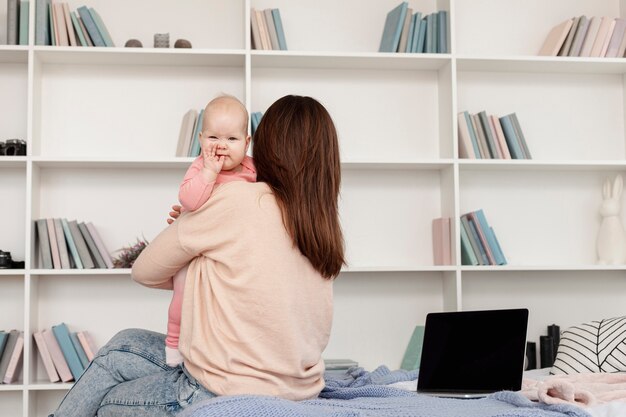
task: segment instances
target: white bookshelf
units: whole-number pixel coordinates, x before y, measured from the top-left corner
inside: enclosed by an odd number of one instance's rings
[[[71,10],[84,4],[98,9],[118,48],[51,47],[34,45],[34,6],[31,11],[31,45],[0,47],[0,140],[17,137],[29,141],[27,157],[0,157],[0,248],[27,262],[25,270],[0,270],[0,329],[22,329],[28,334],[64,321],[73,330],[90,330],[100,346],[122,328],[141,327],[164,332],[169,293],[134,285],[127,270],[44,270],[35,262],[33,219],[59,217],[93,222],[110,251],[134,243],[137,237],[153,238],[163,228],[170,205],[176,202],[178,184],[192,158],[174,158],[180,122],[188,108],[202,108],[212,96],[225,91],[240,98],[250,111],[262,111],[283,94],[313,95],[327,107],[337,126],[341,144],[343,180],[340,207],[349,263],[335,284],[335,317],[326,357],[351,357],[370,370],[379,364],[398,367],[412,331],[430,311],[517,307],[530,308],[529,340],[537,342],[547,325],[557,322],[562,328],[587,320],[623,314],[626,266],[595,266],[595,243],[603,178],[626,172],[626,59],[535,57],[550,27],[572,15],[626,16],[626,2],[619,0],[473,0],[409,0],[409,6],[424,13],[448,9],[450,54],[377,54],[385,16],[401,0],[363,1],[220,0],[133,0],[71,0]],[[467,160],[457,158],[456,113],[464,110],[497,114],[517,112],[534,160]],[[431,219],[449,215],[456,236],[461,213],[483,208],[510,264],[502,267],[461,266],[457,236],[452,266],[432,265]],[[23,378],[15,385],[0,385],[0,415],[43,417],[50,413],[72,384],[49,384],[31,337],[26,338]],[[249,9],[280,8],[289,51],[258,51],[250,48]],[[171,45],[180,37],[192,41],[193,49],[152,49],[152,34],[169,32]],[[5,3],[0,4],[0,43],[6,42]],[[121,47],[130,37],[142,41],[144,49]]]

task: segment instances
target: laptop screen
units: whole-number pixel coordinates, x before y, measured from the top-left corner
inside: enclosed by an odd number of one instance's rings
[[[434,313],[427,314],[417,389],[424,392],[452,392],[485,393],[507,390],[521,390],[525,353],[528,317],[528,309],[511,309],[509,310],[494,310]]]

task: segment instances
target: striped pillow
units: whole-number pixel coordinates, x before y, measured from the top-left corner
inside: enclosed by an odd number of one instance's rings
[[[556,359],[549,374],[557,375],[594,372],[598,373],[602,372],[609,373],[626,371],[626,316],[585,323],[568,328],[561,336]]]

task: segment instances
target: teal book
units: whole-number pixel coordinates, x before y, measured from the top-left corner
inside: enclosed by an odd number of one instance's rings
[[[196,157],[200,155],[201,146],[200,145],[199,136],[202,132],[202,128],[204,109],[199,111],[199,112],[196,124],[194,129],[192,142],[190,148],[190,152],[189,156]]]
[[[113,41],[108,30],[101,17],[93,7],[89,8],[89,12],[96,27],[102,38],[104,42],[106,47],[113,47],[115,46]]]
[[[472,251],[477,260],[477,265],[488,265],[483,258],[481,252],[481,245],[477,235],[474,234],[470,225],[468,215],[466,214],[461,217],[461,223],[462,227],[465,231],[468,237]]]
[[[425,43],[428,23],[426,17],[425,17],[421,19],[419,30],[417,43],[414,52],[419,53],[424,53],[425,51]]]
[[[503,260],[502,266],[507,264],[507,262],[502,250],[496,235],[492,227],[490,227],[491,233],[494,239],[496,249],[500,255]]]
[[[472,120],[470,115],[468,111],[463,112],[467,125],[475,155],[477,159],[482,159],[482,157],[478,143],[478,138],[477,138],[475,130],[474,131]]]
[[[471,234],[473,238],[477,243],[479,251],[480,256],[482,260],[482,265],[490,265],[491,263],[487,254],[486,249],[483,242],[480,238],[477,226],[472,219],[468,217],[468,222]]]
[[[410,40],[411,46],[408,52],[414,53],[417,52],[417,45],[419,36],[420,28],[422,21],[421,16],[421,12],[416,12],[413,16],[412,39]]]
[[[285,35],[283,27],[279,9],[275,8],[277,9],[272,9],[272,14],[277,35],[280,50],[287,50],[287,47]]]
[[[423,345],[424,331],[425,330],[424,326],[417,325],[414,330],[404,355],[400,368],[406,370],[414,370],[419,368],[420,364],[422,349]]]
[[[45,269],[52,269],[53,267],[51,250],[49,232],[47,226],[46,219],[39,219],[35,221],[37,232],[37,239],[39,248],[39,252],[41,256],[41,265],[38,267]]]
[[[89,10],[86,6],[82,6],[76,9],[94,45],[103,47],[106,46],[105,42],[100,33],[95,23]]]
[[[488,223],[485,215],[482,209],[480,209],[476,211],[475,210],[474,214],[484,234],[490,249],[492,253],[495,260],[495,264],[500,265],[505,265],[506,261],[502,253],[498,252],[498,246],[495,239],[495,235],[493,234],[493,230]]]
[[[427,26],[426,34],[426,38],[424,50],[425,53],[432,53],[436,50],[435,25],[436,20],[434,14],[429,14],[431,15],[426,16]]]
[[[496,143],[497,139],[494,137],[488,115],[487,115],[485,111],[480,111],[478,115],[485,138],[490,152],[491,158],[496,159],[501,159]]]
[[[14,349],[16,345],[20,332],[17,330],[11,330],[7,335],[7,340],[6,340],[3,354],[0,358],[0,374],[3,379],[9,365],[10,360]]]
[[[448,30],[448,26],[447,11],[442,10],[437,13],[437,18],[438,22],[437,26],[438,30],[437,53],[448,53],[448,35],[447,37]]]
[[[90,361],[89,361],[85,352],[79,340],[76,332],[72,332],[68,335],[70,335],[71,342],[75,349],[80,361],[83,368],[86,369],[89,364]]]
[[[51,0],[35,0],[35,45],[50,45],[50,30],[48,16],[48,8]]]
[[[516,113],[512,113],[510,116],[515,133],[518,139],[525,157],[527,159],[532,159],[532,157],[529,150],[518,119]]]
[[[95,262],[96,268],[105,269],[107,268],[103,258],[98,250],[97,246],[86,225],[84,222],[78,224],[79,230],[86,244],[92,259]]]
[[[74,379],[76,382],[84,370],[83,366],[71,340],[70,334],[67,326],[64,322],[60,324],[52,327],[53,333],[61,349],[63,355]]]
[[[512,159],[524,159],[524,154],[520,146],[510,115],[507,115],[500,118],[501,125],[509,151],[511,154]]]
[[[74,11],[70,13],[71,21],[78,38],[81,47],[82,46],[88,46],[88,44],[84,35],[81,27],[78,21],[78,18],[76,12],[75,13]]]
[[[71,233],[67,219],[61,219],[64,233],[68,246],[71,256],[71,260],[73,260],[74,266],[78,269],[85,269],[79,255],[78,251]]]
[[[481,243],[481,247],[484,251],[486,256],[487,261],[486,265],[497,265],[497,263],[491,247],[487,238],[487,233],[483,229],[480,222],[479,222],[475,212],[471,212],[467,214],[471,227],[476,231],[478,238],[479,242]]]
[[[85,269],[91,269],[95,268],[95,264],[88,249],[87,244],[79,229],[78,224],[76,220],[72,220],[67,222],[74,241],[74,243],[80,257],[82,264]]]
[[[411,16],[410,21],[408,35],[407,40],[407,44],[405,52],[411,52],[412,50],[413,39],[414,37],[415,25],[416,12]]]
[[[25,0],[20,0],[19,17],[19,45],[28,45],[29,23],[29,8],[30,2]]]
[[[408,2],[404,1],[399,5],[397,6],[388,13],[386,18],[379,50],[379,52],[396,52],[398,48],[400,40],[403,25],[405,20],[408,7]]]
[[[476,256],[473,251],[470,241],[464,226],[463,225],[460,227],[461,243],[461,255],[462,265],[478,265],[478,260]]]

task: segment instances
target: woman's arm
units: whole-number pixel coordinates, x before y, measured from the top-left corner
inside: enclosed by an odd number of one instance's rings
[[[133,280],[145,286],[153,288],[169,289],[173,288],[172,278],[174,274],[193,259],[197,255],[188,253],[181,244],[178,234],[178,222],[174,222],[160,233],[142,252],[133,265],[131,273]]]

